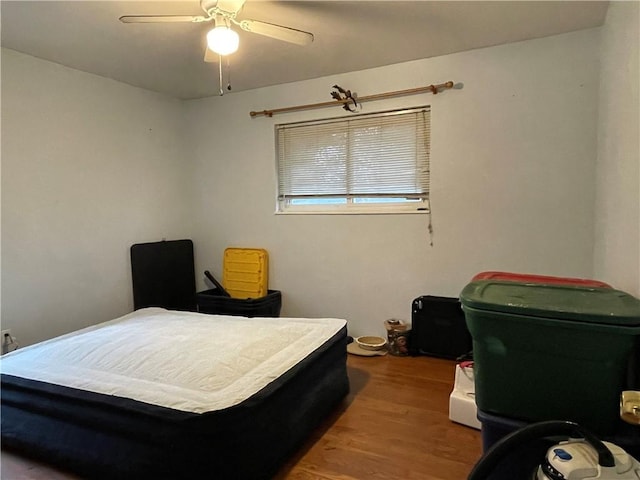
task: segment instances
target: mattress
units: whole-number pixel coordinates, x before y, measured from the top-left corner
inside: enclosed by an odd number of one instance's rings
[[[253,319],[146,308],[123,317],[28,347],[2,357],[2,444],[92,478],[195,478],[254,479],[269,478],[348,393],[346,369],[346,321],[338,319],[270,318]]]

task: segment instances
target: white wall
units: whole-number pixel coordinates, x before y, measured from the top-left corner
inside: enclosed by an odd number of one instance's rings
[[[638,289],[638,193],[637,135],[613,143],[618,127],[633,129],[634,118],[615,100],[618,90],[603,83],[598,103],[600,28],[564,35],[184,103],[125,85],[2,49],[2,323],[26,344],[125,313],[132,308],[128,247],[137,242],[190,236],[195,242],[199,288],[205,288],[202,272],[208,268],[221,277],[222,252],[226,246],[267,247],[271,261],[270,287],[284,292],[283,315],[334,316],[348,318],[351,334],[382,333],[382,320],[395,316],[409,321],[411,300],[421,294],[456,296],[474,273],[489,269],[600,278],[628,290]],[[365,95],[449,80],[465,84],[458,90],[366,103],[364,112],[426,104],[432,104],[433,247],[428,246],[427,217],[419,215],[356,216],[274,216],[275,198],[274,124],[344,114],[337,108],[250,119],[248,111],[327,100],[335,82]],[[616,73],[617,60],[634,56],[624,50],[626,32],[635,33],[627,12],[614,5],[604,30],[604,55],[613,55],[602,74],[608,82]],[[617,177],[607,177],[620,168],[633,180],[624,194],[619,192]],[[596,152],[601,176],[596,180]],[[624,257],[637,265],[625,268]]]
[[[189,189],[191,180],[189,158],[184,152],[182,102],[8,50],[2,49],[2,328],[11,328],[22,346],[132,311],[129,248],[133,243],[191,236],[191,225]]]
[[[599,128],[598,145],[596,221],[595,250],[595,275],[614,284],[625,291],[640,296],[640,99],[639,94],[640,80],[639,51],[640,25],[640,2],[610,2],[605,25],[602,29],[601,61],[602,65],[599,104]]]
[[[196,269],[200,277],[206,268],[221,276],[222,253],[226,246],[264,247],[269,251],[271,264],[270,287],[283,291],[283,314],[294,316],[338,316],[349,320],[350,334],[383,333],[382,322],[390,316],[410,320],[411,300],[422,294],[456,296],[473,274],[485,270],[503,270],[589,278],[593,274],[595,178],[596,161],[599,30],[596,29],[369,70],[189,102],[188,144],[192,145],[195,171]],[[274,216],[275,194],[274,124],[342,115],[344,111],[335,108],[251,119],[248,111],[325,101],[335,83],[365,95],[449,81],[462,82],[465,88],[434,95],[426,94],[365,104],[364,112],[427,104],[432,104],[432,165],[433,247],[429,246],[426,215],[359,216]]]

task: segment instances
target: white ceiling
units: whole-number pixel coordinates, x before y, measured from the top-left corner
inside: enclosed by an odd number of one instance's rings
[[[240,50],[229,57],[232,89],[237,91],[313,78],[457,52],[599,26],[604,23],[608,2],[592,1],[499,1],[256,1],[248,0],[237,19],[252,19],[288,26],[313,33],[316,40],[309,46],[303,47],[240,31]],[[218,95],[218,63],[204,63],[205,36],[211,24],[123,24],[117,19],[123,15],[148,14],[183,15],[202,15],[198,0],[164,1],[1,1],[1,45],[5,47],[81,70],[182,99],[190,99]]]

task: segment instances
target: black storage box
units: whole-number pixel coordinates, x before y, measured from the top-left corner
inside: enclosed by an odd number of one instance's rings
[[[410,354],[415,355],[427,355],[455,359],[472,351],[472,338],[466,325],[465,318],[458,298],[431,296],[422,296],[415,299],[412,303],[412,325]]]
[[[254,317],[279,317],[281,308],[282,299],[280,290],[269,290],[266,296],[253,299],[240,299],[223,296],[217,288],[204,291],[197,293],[197,299],[198,311],[202,313]]]

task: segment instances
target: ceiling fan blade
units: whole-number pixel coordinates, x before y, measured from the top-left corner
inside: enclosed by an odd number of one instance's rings
[[[219,61],[219,55],[208,48],[205,48],[204,61],[208,63],[215,63]]]
[[[215,7],[225,12],[236,13],[240,11],[244,4],[246,0],[218,0],[215,5]]]
[[[249,20],[243,20],[238,22],[241,28],[246,31],[270,37],[276,39],[300,45],[308,45],[313,42],[314,38],[313,34],[303,31],[291,28],[259,21]]]
[[[126,16],[122,16],[118,19],[124,23],[164,23],[185,22],[198,23],[208,21],[211,19],[203,16],[177,15],[128,15]]]

